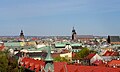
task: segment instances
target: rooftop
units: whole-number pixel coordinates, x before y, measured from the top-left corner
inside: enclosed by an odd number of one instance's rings
[[[65,71],[70,72],[120,72],[120,68],[111,68],[107,67],[95,66],[86,66],[74,65],[70,65],[65,62],[55,62],[53,63],[54,65],[54,72],[67,72]],[[36,60],[29,58],[23,58],[22,61],[21,65],[25,67],[26,68],[30,67],[31,70],[36,70],[36,72],[40,71],[41,69],[41,65],[42,67],[45,66],[45,62],[44,61]]]
[[[97,54],[92,53],[90,54],[86,57],[84,58],[86,59],[90,59]]]

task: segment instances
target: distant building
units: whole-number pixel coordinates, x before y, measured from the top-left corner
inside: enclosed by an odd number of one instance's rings
[[[110,44],[120,44],[120,36],[108,36],[107,42]]]
[[[77,38],[77,34],[73,26],[72,35],[72,40],[76,40]]]
[[[21,31],[19,41],[24,41],[25,39],[24,34],[22,29]]]
[[[87,41],[95,39],[94,38],[94,36],[92,35],[78,35],[78,39],[80,39],[80,41]]]
[[[54,45],[56,50],[57,48],[60,52],[60,50],[64,49],[74,52],[78,52],[83,48],[81,43],[66,43],[62,42],[64,43],[55,43]]]

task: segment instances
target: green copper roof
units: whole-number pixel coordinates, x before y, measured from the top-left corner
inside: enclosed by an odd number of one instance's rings
[[[51,56],[51,48],[49,46],[48,51],[48,53],[45,59],[45,61],[53,61],[53,58]]]
[[[67,45],[65,44],[70,44],[72,46],[81,46],[83,44],[79,43],[73,43],[64,42],[60,43],[55,43],[55,47],[65,47]]]
[[[64,43],[57,43],[56,42],[55,47],[65,47],[66,44]]]
[[[7,42],[3,44],[6,46],[21,46],[20,43],[21,42]]]
[[[70,42],[58,42],[60,43],[55,43],[55,47],[65,47],[67,45],[65,44],[70,44]]]
[[[71,46],[82,46],[82,44],[80,43],[74,43],[72,44],[71,42]]]
[[[45,47],[37,48],[37,50],[48,50],[49,48],[49,46],[43,46]]]
[[[31,51],[38,51],[47,50],[48,48],[46,45],[45,47],[37,48],[34,47],[30,47],[26,50]]]
[[[48,71],[53,72],[54,72],[54,67],[53,63],[47,63],[45,66],[45,72],[50,72]]]
[[[113,45],[113,47],[120,47],[120,45]]]

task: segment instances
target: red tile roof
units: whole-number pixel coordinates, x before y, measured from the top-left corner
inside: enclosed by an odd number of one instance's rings
[[[120,68],[108,68],[108,67],[101,67],[101,66],[78,66],[78,65],[67,65],[62,62],[62,64],[61,65],[58,63],[58,65],[54,65],[55,67],[54,67],[55,69],[54,69],[55,72],[66,72],[67,69],[67,72],[120,72]],[[58,66],[56,67],[56,66]],[[56,68],[58,68],[56,69]],[[60,66],[59,66],[60,65]]]
[[[110,68],[106,67],[94,66],[80,66],[78,67],[79,71],[80,72],[119,72],[120,70],[120,68]]]
[[[54,72],[67,72],[65,71],[70,72],[120,72],[120,68],[112,68],[97,66],[85,66],[73,65],[69,65],[65,62],[54,62]],[[29,65],[31,70],[37,69],[34,71],[38,72],[42,69],[40,69],[42,64],[42,66],[45,66],[45,63],[43,61],[31,59],[29,58],[23,58],[22,62],[24,62],[24,66],[27,67],[28,66],[29,68]],[[116,63],[116,61],[112,61],[111,63],[114,62],[112,63]],[[118,64],[118,61],[117,62]],[[120,61],[119,62],[120,64]]]
[[[67,71],[70,72],[72,72],[76,71],[77,67],[76,65],[67,65],[66,68],[67,66]]]
[[[95,60],[97,61],[93,62],[93,64],[98,65],[96,66],[104,65],[102,60]]]
[[[78,69],[78,68],[73,72],[79,72]]]
[[[59,72],[65,72],[65,69],[63,67],[62,70],[61,68]]]
[[[59,72],[61,71],[59,70],[63,70],[66,64],[67,66],[67,63],[65,62],[54,62],[54,72]],[[63,69],[62,69],[62,68],[63,68]]]
[[[3,50],[5,46],[0,46],[0,51],[2,51]]]
[[[43,61],[37,60],[30,58],[25,57],[25,58],[22,59],[23,64],[22,62],[21,65],[22,66],[23,66],[27,68],[31,67],[29,68],[32,70],[34,70],[34,68],[36,72],[40,72],[39,71],[42,65],[43,67],[45,64],[45,62]]]
[[[115,56],[119,55],[119,52],[110,51],[106,51],[104,55],[102,56]]]
[[[120,66],[120,60],[113,60],[107,63],[109,64],[107,65],[112,66]]]
[[[34,63],[30,63],[30,69],[33,70],[34,70],[35,66],[35,64]]]
[[[83,59],[90,59],[96,55],[97,54],[92,53],[90,54],[86,57]]]
[[[72,52],[72,57],[75,57],[76,53]]]

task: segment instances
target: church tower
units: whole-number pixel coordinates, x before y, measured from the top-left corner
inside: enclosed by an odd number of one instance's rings
[[[25,37],[24,39],[24,35],[23,30],[21,30],[20,37],[20,41],[24,41]]]
[[[72,35],[72,40],[76,40],[76,34],[77,34],[73,26]]]
[[[54,71],[53,58],[51,56],[51,47],[49,45],[48,52],[48,53],[45,59],[45,72],[54,72]]]

